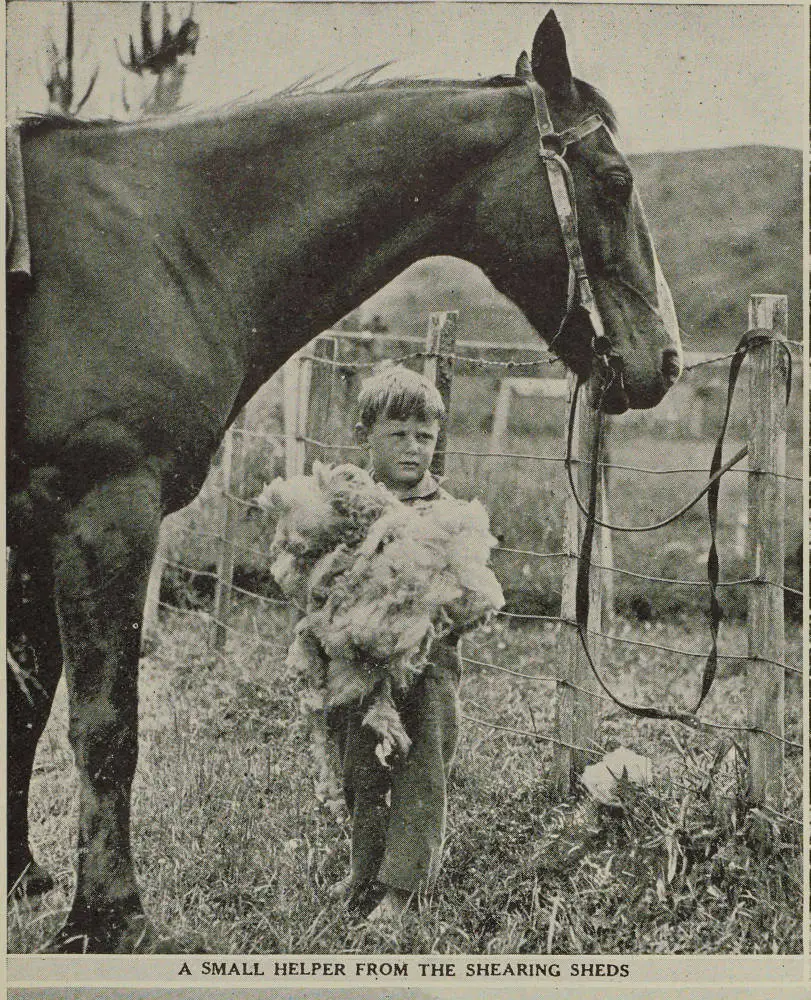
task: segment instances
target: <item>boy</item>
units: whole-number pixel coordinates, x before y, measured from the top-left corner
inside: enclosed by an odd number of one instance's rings
[[[336,734],[345,796],[352,823],[351,877],[338,888],[348,890],[349,904],[369,913],[370,921],[398,918],[411,900],[430,886],[438,874],[446,821],[446,781],[458,740],[458,688],[461,672],[457,634],[433,644],[428,665],[410,691],[396,699],[398,711],[413,745],[406,757],[395,758],[390,769],[383,766],[374,753],[378,736],[362,723],[366,705],[331,712],[330,724]],[[391,365],[363,382],[358,400],[359,418],[355,437],[367,453],[372,477],[410,507],[425,508],[441,497],[449,497],[429,471],[445,409],[436,387],[422,376],[404,367]]]

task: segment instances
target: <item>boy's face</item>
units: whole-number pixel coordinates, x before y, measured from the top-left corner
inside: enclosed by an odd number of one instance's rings
[[[403,419],[379,418],[370,429],[358,427],[359,436],[368,446],[376,480],[397,495],[408,491],[419,483],[431,463],[437,442],[440,426],[437,420],[426,421],[413,416]]]

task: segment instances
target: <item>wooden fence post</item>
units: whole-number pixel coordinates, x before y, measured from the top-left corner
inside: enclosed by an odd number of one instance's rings
[[[305,460],[305,436],[311,367],[313,362],[294,354],[283,366],[283,410],[285,449],[285,475],[287,479],[303,473]]]
[[[615,626],[615,581],[613,553],[613,536],[611,530],[605,527],[595,530],[595,538],[599,540],[599,562],[605,568],[601,570],[600,629],[609,631]],[[604,464],[601,477],[601,489],[600,506],[603,512],[607,511],[611,454],[612,422],[610,417],[603,415],[601,454],[601,460]]]
[[[787,337],[787,297],[783,295],[752,295],[749,304],[749,327],[769,332],[774,341],[750,349],[748,510],[750,574],[758,580],[751,586],[748,613],[748,643],[747,686],[749,701],[749,725],[783,738],[785,734],[784,705],[785,671],[768,660],[784,662],[784,526],[786,439],[786,389],[788,366],[784,348],[778,343]],[[784,744],[759,732],[749,734],[750,800],[756,804],[766,803],[781,810],[784,796]]]
[[[432,312],[429,316],[428,330],[426,340],[426,353],[442,355],[442,357],[427,357],[423,370],[425,376],[433,381],[439,391],[447,413],[449,414],[453,364],[451,357],[454,351],[458,311]],[[447,436],[446,427],[442,426],[430,471],[435,475],[441,476],[444,472]]]
[[[557,739],[588,750],[594,734],[597,714],[597,701],[589,692],[596,691],[596,683],[580,644],[574,624],[561,626],[566,630],[561,638],[561,674],[556,693],[555,734]],[[562,587],[561,617],[568,622],[575,622],[576,606],[575,601],[580,541],[585,520],[569,490],[567,494],[564,538],[568,554]],[[580,498],[585,502],[588,496],[589,464],[582,456],[589,454],[590,444],[603,415],[591,409],[581,394],[578,422],[574,429],[572,453],[576,463],[574,477]],[[570,792],[577,776],[590,759],[581,751],[554,744],[553,749],[552,780],[555,793],[562,797]],[[589,629],[601,630],[601,571],[591,568]],[[599,667],[600,651],[599,640],[593,637],[589,648],[595,663]],[[569,375],[570,401],[576,385],[576,377]],[[602,511],[602,490],[599,488],[597,510]]]
[[[491,454],[496,454],[503,449],[506,437],[513,393],[512,381],[508,379],[500,380],[493,416],[489,450]]]
[[[227,620],[231,609],[234,559],[234,539],[239,519],[237,505],[231,497],[232,485],[238,478],[241,471],[244,442],[245,410],[243,409],[237,416],[224,439],[222,465],[221,525],[216,568],[217,573],[213,609],[213,626],[211,637],[213,648],[218,651],[224,650],[227,637]]]
[[[142,624],[142,636],[146,638],[151,637],[157,628],[160,602],[160,591],[163,573],[165,567],[167,544],[167,531],[165,520],[161,525],[155,554],[149,576],[147,586]]]
[[[327,441],[331,430],[329,423],[332,410],[333,389],[336,381],[337,337],[319,336],[312,345],[314,357],[324,359],[324,363],[314,362],[307,362],[312,367],[308,390],[309,394],[309,402],[304,415],[304,427],[305,435],[315,441]],[[312,445],[309,451],[305,448],[303,470],[306,474],[310,474],[314,460],[329,461],[331,457],[330,453],[316,445]]]

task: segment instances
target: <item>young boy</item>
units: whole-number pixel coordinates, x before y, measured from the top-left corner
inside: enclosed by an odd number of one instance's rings
[[[344,791],[352,822],[351,876],[341,887],[347,889],[350,904],[367,913],[372,921],[399,917],[409,903],[430,886],[438,874],[446,822],[446,782],[458,739],[458,688],[461,671],[457,634],[434,643],[428,664],[410,691],[396,699],[400,716],[412,743],[409,754],[395,758],[390,769],[383,766],[375,754],[377,735],[362,723],[366,705],[335,711],[329,721],[337,738]],[[420,374],[393,364],[365,381],[358,398],[359,422],[355,427],[357,440],[368,453],[371,476],[406,504],[419,508],[427,507],[446,494],[429,471],[445,410],[437,388]]]

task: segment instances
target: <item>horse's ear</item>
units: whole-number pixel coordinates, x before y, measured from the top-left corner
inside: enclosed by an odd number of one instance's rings
[[[533,42],[531,64],[534,77],[547,93],[564,97],[568,94],[573,85],[573,79],[567,55],[565,37],[562,29],[553,11],[550,11],[544,18],[537,31]]]
[[[532,70],[529,58],[526,51],[522,51],[517,61],[515,69],[515,77],[521,80],[525,80],[532,79]]]

